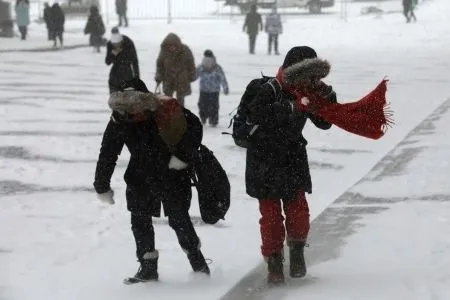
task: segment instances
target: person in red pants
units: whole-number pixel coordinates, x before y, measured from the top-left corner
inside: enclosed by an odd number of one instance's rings
[[[296,97],[300,91],[308,95],[317,95],[331,102],[337,102],[336,95],[331,86],[327,85],[321,80],[329,74],[330,66],[328,62],[318,58],[314,49],[306,46],[293,47],[288,53],[276,77],[260,86],[257,94],[248,105],[248,123],[259,125],[248,141],[246,164],[246,190],[248,195],[258,199],[261,214],[260,225],[262,242],[261,251],[268,264],[268,283],[284,283],[283,262],[283,245],[286,237],[289,249],[290,277],[303,278],[306,274],[304,251],[310,227],[309,209],[305,194],[313,192],[306,149],[307,141],[301,133],[308,119],[317,127],[324,130],[330,129],[331,125],[313,113],[296,110]],[[301,101],[309,102],[307,97]]]

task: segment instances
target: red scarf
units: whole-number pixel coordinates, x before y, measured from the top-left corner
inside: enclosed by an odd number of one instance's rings
[[[311,107],[314,107],[314,114],[320,117],[326,121],[354,134],[373,139],[377,139],[381,138],[389,127],[393,124],[392,115],[388,108],[386,100],[387,80],[382,80],[375,89],[361,99],[355,102],[341,104],[339,103],[331,103],[316,94],[310,92],[306,92],[299,87],[288,86],[282,82],[282,70],[280,69],[276,77],[281,84],[284,90],[286,90],[296,97],[295,104],[296,109],[300,111],[311,112]],[[307,97],[309,101],[309,105],[303,105],[301,99]]]

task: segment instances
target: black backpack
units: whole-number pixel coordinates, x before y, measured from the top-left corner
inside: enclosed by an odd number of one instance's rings
[[[226,173],[212,151],[208,149],[205,145],[201,144],[196,158],[194,162],[194,171],[192,175],[192,180],[197,190],[201,217],[204,222],[208,224],[216,224],[221,218],[223,220],[230,206],[230,193],[231,187]]]
[[[260,78],[254,79],[248,84],[244,93],[241,98],[239,105],[238,105],[236,114],[232,118],[229,127],[233,126],[232,127],[232,132],[231,134],[235,144],[240,147],[247,148],[248,144],[248,140],[251,135],[258,129],[259,124],[252,124],[248,122],[248,105],[254,98],[260,90],[261,86],[267,83],[273,88],[275,96],[276,98],[278,94],[276,86],[279,84],[274,77],[264,76],[264,75]],[[230,134],[225,132],[222,134]]]

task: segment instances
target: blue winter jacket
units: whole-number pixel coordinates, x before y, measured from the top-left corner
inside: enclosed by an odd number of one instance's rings
[[[27,5],[27,4],[23,2],[21,3],[15,7],[16,18],[16,22],[18,26],[28,26],[30,23],[30,16],[29,5]]]
[[[226,77],[223,70],[221,66],[215,63],[210,72],[203,64],[197,67],[196,72],[196,78],[200,78],[200,92],[206,92],[211,93],[220,92],[221,85],[225,94],[228,94],[228,89],[229,89]]]

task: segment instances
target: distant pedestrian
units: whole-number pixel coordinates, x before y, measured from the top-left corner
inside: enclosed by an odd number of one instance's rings
[[[415,15],[414,10],[416,3],[417,5],[416,0],[403,0],[403,13],[406,19],[406,22],[409,23],[412,21],[410,20],[417,21],[417,19]]]
[[[28,31],[28,27],[30,23],[30,9],[29,0],[16,0],[15,9],[16,17],[16,21],[19,31],[21,35],[21,40],[26,40],[27,35]]]
[[[117,27],[113,28],[111,37],[107,44],[107,51],[105,61],[106,65],[112,65],[110,72],[108,84],[110,93],[117,91],[121,89],[121,85],[124,81],[128,81],[140,77],[138,58],[135,46],[132,40],[127,36],[120,33]]]
[[[157,61],[155,80],[158,86],[161,82],[163,86],[163,93],[171,98],[176,92],[176,98],[184,107],[185,97],[191,94],[191,82],[196,80],[196,70],[194,58],[191,50],[187,45],[183,44],[179,36],[173,33],[169,33],[162,42],[160,48],[160,52],[158,56]]]
[[[56,48],[57,46],[57,40],[59,40],[60,46],[62,48],[64,43],[63,38],[64,29],[65,21],[65,14],[64,12],[58,3],[56,3],[52,5],[50,12],[50,29],[54,43],[53,47]]]
[[[52,39],[52,34],[50,28],[50,21],[51,7],[50,7],[48,2],[45,2],[44,5],[43,15],[43,19],[46,25],[48,36],[48,41],[51,41]]]
[[[206,124],[207,119],[212,127],[216,127],[218,125],[219,117],[219,97],[221,86],[225,95],[228,95],[229,89],[225,74],[221,66],[217,62],[216,58],[211,50],[205,50],[201,65],[197,67],[196,77],[200,79],[200,95],[198,104],[199,110],[199,115],[202,123]]]
[[[84,34],[90,34],[90,40],[89,38],[90,45],[94,47],[97,52],[100,52],[100,48],[103,44],[103,36],[105,33],[105,26],[97,6],[91,6],[90,10],[90,14],[84,30]]]
[[[258,32],[263,30],[263,24],[261,15],[257,12],[257,7],[254,3],[251,7],[251,11],[246,15],[245,22],[243,26],[243,31],[247,33],[249,37],[249,53],[254,55],[255,51],[255,45]]]
[[[268,54],[270,55],[272,52],[272,44],[274,47],[274,51],[276,55],[279,55],[278,40],[279,35],[282,34],[282,26],[281,17],[279,13],[277,12],[277,8],[275,5],[272,9],[271,13],[266,16],[265,29],[265,31],[268,35]]]
[[[116,12],[118,16],[119,22],[118,27],[119,25],[119,27],[123,25],[127,28],[129,24],[127,14],[127,0],[116,0],[115,4],[116,6]]]

